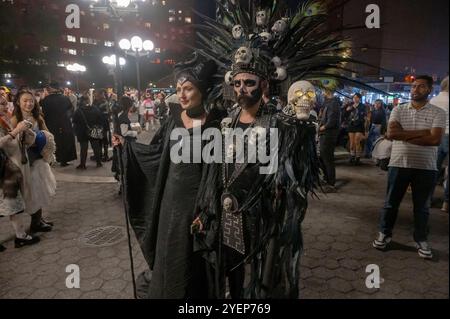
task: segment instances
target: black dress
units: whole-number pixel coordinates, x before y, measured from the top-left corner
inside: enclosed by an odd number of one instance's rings
[[[177,164],[172,162],[170,158],[170,148],[179,141],[170,141],[170,134],[174,128],[183,127],[180,116],[181,110],[180,105],[170,104],[171,115],[155,136],[149,146],[137,143],[131,138],[126,138],[125,151],[123,155],[124,163],[124,187],[131,224],[139,241],[144,256],[150,269],[138,278],[138,291],[141,298],[163,299],[200,298],[207,296],[205,273],[202,269],[203,258],[193,254],[193,238],[190,232],[190,227],[196,215],[194,208],[198,190],[202,175],[202,164],[181,163]],[[210,114],[203,128],[219,125],[220,119],[215,120],[216,114]],[[189,138],[192,139],[192,130],[189,130],[190,134]]]

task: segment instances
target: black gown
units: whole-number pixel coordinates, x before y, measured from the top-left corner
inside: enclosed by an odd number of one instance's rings
[[[126,144],[124,157],[125,175],[125,191],[130,220],[150,270],[140,276],[138,282],[140,297],[145,297],[153,299],[168,299],[199,298],[207,296],[205,274],[202,268],[203,259],[193,253],[193,239],[190,233],[190,227],[196,215],[194,209],[198,190],[202,174],[202,164],[190,163],[173,163],[170,158],[170,148],[179,141],[170,141],[170,134],[174,128],[183,126],[179,115],[181,110],[178,105],[171,105],[171,115],[166,123],[157,133],[149,146],[139,144],[130,139]],[[210,114],[203,128],[218,125],[221,121],[214,119],[218,114]],[[190,137],[192,140],[192,130],[190,130]]]

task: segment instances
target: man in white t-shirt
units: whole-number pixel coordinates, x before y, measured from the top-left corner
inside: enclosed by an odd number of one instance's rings
[[[429,259],[433,256],[432,251],[427,241],[430,200],[436,179],[437,169],[437,152],[446,126],[445,112],[438,107],[428,103],[428,97],[433,87],[433,79],[428,76],[418,76],[411,87],[411,102],[396,107],[391,114],[388,127],[387,138],[392,139],[393,143],[388,175],[388,187],[384,206],[381,212],[378,238],[374,240],[373,246],[378,249],[386,249],[392,238],[392,232],[397,218],[399,207],[409,185],[411,185],[414,208],[414,239],[420,257]]]

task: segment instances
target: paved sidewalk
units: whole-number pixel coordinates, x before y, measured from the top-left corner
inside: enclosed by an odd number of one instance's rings
[[[402,206],[394,236],[393,249],[384,253],[370,247],[377,232],[378,213],[383,201],[387,174],[367,162],[361,167],[350,167],[343,162],[338,167],[338,180],[341,185],[338,194],[321,195],[319,200],[312,200],[304,223],[305,251],[302,258],[301,277],[301,298],[449,298],[448,254],[449,250],[448,229],[448,215],[433,208],[430,218],[431,233],[430,240],[436,256],[433,261],[425,261],[419,258],[412,242],[412,225],[411,196],[407,195]],[[126,237],[114,245],[106,247],[90,247],[79,240],[84,234],[99,227],[108,226],[125,227],[123,208],[116,183],[95,178],[95,177],[110,178],[109,164],[103,169],[90,168],[81,174],[74,169],[75,164],[63,169],[55,168],[59,180],[57,195],[45,213],[55,224],[54,231],[41,236],[42,242],[36,245],[19,249],[13,247],[13,230],[7,219],[0,219],[0,240],[8,249],[0,255],[0,298],[133,298],[130,267]],[[369,274],[364,271],[369,264],[379,265],[382,282],[380,289],[367,289],[364,282]],[[75,264],[80,266],[81,289],[67,289],[66,284],[66,265]],[[145,268],[145,262],[133,239],[135,262],[138,273]],[[22,219],[28,224],[30,217],[23,215]],[[93,178],[89,180],[79,179],[85,175]]]

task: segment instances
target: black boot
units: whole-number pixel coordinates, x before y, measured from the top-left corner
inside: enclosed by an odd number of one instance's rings
[[[45,222],[42,218],[42,210],[39,210],[39,211],[32,215],[31,216],[31,220],[30,231],[31,233],[44,232],[50,232],[52,229],[52,225],[49,224]]]
[[[349,160],[350,165],[351,164],[354,164],[355,162],[355,156],[351,156]]]
[[[26,239],[21,239],[16,237],[15,240],[15,248],[20,248],[28,245],[32,245],[38,243],[40,240],[41,239],[37,236],[29,236],[31,237],[30,239],[24,238]]]
[[[6,247],[1,244],[0,245],[0,252],[2,252],[6,250]]]
[[[361,164],[360,157],[356,157],[354,164],[356,166],[362,165]]]

